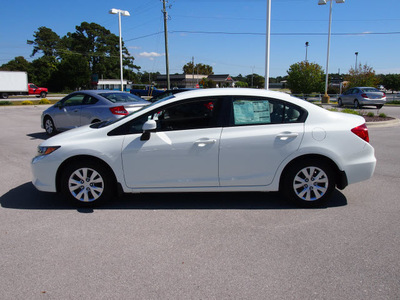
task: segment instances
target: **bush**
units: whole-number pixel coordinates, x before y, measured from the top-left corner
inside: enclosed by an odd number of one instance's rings
[[[388,116],[384,113],[380,113],[379,116],[380,117],[382,118],[386,118]]]
[[[373,117],[376,115],[372,112],[370,112],[366,115],[369,117]]]
[[[23,101],[21,104],[24,105],[33,105],[33,102],[28,100]]]
[[[51,103],[47,98],[43,98],[37,103],[40,104],[51,104]]]
[[[14,104],[10,101],[0,101],[0,105],[11,105]]]

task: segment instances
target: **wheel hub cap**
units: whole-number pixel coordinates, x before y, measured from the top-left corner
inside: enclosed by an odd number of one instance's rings
[[[296,175],[293,182],[293,189],[297,196],[303,200],[308,201],[314,201],[320,199],[326,192],[328,188],[328,178],[326,174],[322,169],[315,167],[306,167],[299,171]]]
[[[104,183],[103,179],[98,172],[90,168],[80,168],[73,172],[70,177],[68,183],[69,190],[73,197],[79,201],[85,202],[89,202],[94,201],[100,197],[103,192],[104,188]]]

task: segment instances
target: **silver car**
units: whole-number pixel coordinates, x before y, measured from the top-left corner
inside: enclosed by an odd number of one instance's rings
[[[150,104],[150,102],[129,93],[119,91],[99,90],[88,90],[73,92],[43,112],[41,118],[41,125],[46,131],[47,135],[53,135],[59,131],[63,131],[84,125],[104,121],[110,121],[115,120],[140,109]]]
[[[379,110],[386,102],[386,94],[373,87],[354,87],[349,89],[338,97],[338,106],[340,107],[344,105],[350,105],[355,108],[359,108],[363,106],[376,106]]]

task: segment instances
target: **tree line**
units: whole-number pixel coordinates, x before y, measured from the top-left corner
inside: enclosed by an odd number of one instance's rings
[[[80,26],[76,26],[76,32],[68,32],[65,36],[61,37],[51,29],[46,27],[40,27],[34,32],[32,40],[28,40],[27,44],[32,45],[33,49],[31,57],[41,56],[29,62],[22,56],[17,57],[0,67],[1,70],[18,71],[27,71],[29,80],[39,85],[48,87],[51,91],[58,92],[56,91],[74,90],[77,88],[90,88],[93,81],[97,78],[119,78],[120,67],[119,60],[119,37],[113,34],[105,28],[95,23],[82,22]],[[122,50],[123,54],[124,74],[127,78],[132,78],[137,76],[135,72],[141,68],[134,64],[134,58],[123,44]]]
[[[342,85],[342,91],[352,87],[363,86],[377,87],[381,85],[385,87],[386,90],[391,90],[392,92],[400,90],[400,74],[381,74],[377,75],[372,67],[366,64],[359,64],[356,69],[352,67],[349,70],[347,74],[329,74],[329,81],[328,94],[335,94],[340,93],[340,82]],[[288,71],[287,82],[289,88],[293,94],[310,94],[315,92],[319,93],[323,93],[325,89],[325,74],[322,67],[315,63],[310,63],[306,61],[302,61],[291,65]]]

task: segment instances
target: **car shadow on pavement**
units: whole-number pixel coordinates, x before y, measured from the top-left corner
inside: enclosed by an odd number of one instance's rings
[[[29,137],[31,137],[32,140],[36,139],[45,140],[49,138],[49,134],[48,136],[47,133],[43,132],[39,132],[37,133],[31,133],[26,135]]]
[[[239,192],[231,193],[227,192],[215,193],[174,193],[140,194],[127,194],[96,207],[92,208],[78,208],[66,201],[61,195],[54,193],[47,193],[41,192],[35,189],[30,181],[11,190],[0,197],[0,203],[3,208],[32,210],[41,209],[52,209],[56,210],[65,209],[75,209],[79,212],[84,213],[90,213],[95,210],[104,209],[119,209],[164,210],[221,209],[229,209],[233,210],[238,209],[252,210],[269,209],[298,209],[300,208],[287,201],[278,193],[274,192],[265,193],[259,192]],[[328,205],[321,208],[334,207],[338,207],[347,205],[347,199],[340,191],[335,190],[332,198]]]

